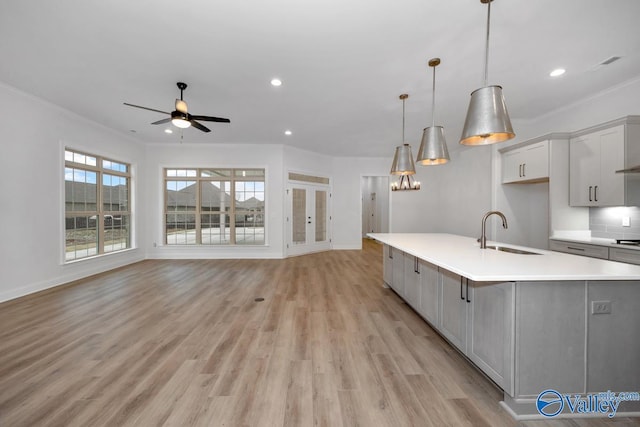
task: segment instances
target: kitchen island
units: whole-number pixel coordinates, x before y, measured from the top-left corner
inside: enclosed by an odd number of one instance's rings
[[[371,233],[370,237],[384,244],[383,259],[385,285],[390,287],[455,347],[505,391],[503,405],[515,418],[542,417],[536,408],[536,399],[541,392],[551,389],[559,393],[584,396],[601,392],[640,392],[640,266],[511,245],[488,244],[527,254],[480,248],[476,239],[449,234],[391,233],[387,234]],[[617,412],[627,415],[640,415],[640,401],[622,402]],[[578,416],[566,409],[559,416]],[[592,412],[581,415],[595,416],[604,415]]]

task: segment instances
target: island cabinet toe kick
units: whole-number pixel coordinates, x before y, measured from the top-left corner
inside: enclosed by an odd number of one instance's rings
[[[481,251],[474,239],[450,235],[376,235],[371,236],[385,244],[383,259],[384,282],[454,347],[504,391],[503,408],[516,419],[539,419],[549,417],[585,417],[640,416],[640,270],[638,266],[532,249],[543,257]]]

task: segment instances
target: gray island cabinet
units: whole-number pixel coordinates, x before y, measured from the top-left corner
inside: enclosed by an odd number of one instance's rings
[[[390,287],[434,328],[504,391],[503,407],[515,417],[522,419],[542,417],[536,409],[536,400],[539,394],[548,389],[575,396],[603,392],[640,392],[640,266],[509,245],[534,254],[518,254],[480,248],[475,239],[448,234],[393,233],[383,234],[376,233],[368,235],[383,244],[384,284]],[[621,404],[616,414],[640,415],[640,402],[630,401]],[[574,416],[564,413],[560,416]]]

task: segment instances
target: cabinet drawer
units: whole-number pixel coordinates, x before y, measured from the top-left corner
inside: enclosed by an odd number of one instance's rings
[[[608,259],[609,257],[609,248],[602,246],[592,245],[579,243],[558,241],[550,240],[549,244],[550,250],[555,251],[591,257],[595,258]]]
[[[613,248],[609,248],[609,259],[613,261],[618,261],[627,263],[636,264],[640,265],[640,251],[631,249]]]

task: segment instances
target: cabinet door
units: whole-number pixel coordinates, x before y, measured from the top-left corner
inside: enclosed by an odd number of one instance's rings
[[[404,253],[396,248],[391,248],[392,252],[393,274],[392,287],[400,296],[404,297]]]
[[[420,301],[420,275],[418,258],[408,254],[404,254],[404,298],[407,303],[415,309],[418,309]]]
[[[462,277],[446,270],[441,269],[439,274],[441,279],[441,327],[440,331],[450,342],[464,353],[466,350],[466,330],[467,326],[466,321],[467,310],[466,293],[466,280]]]
[[[570,141],[570,202],[570,206],[591,206],[595,205],[594,196],[594,190],[600,175],[600,147],[599,142],[594,135],[584,135]]]
[[[513,397],[513,364],[514,352],[513,348],[514,328],[513,322],[514,314],[514,282],[497,283],[475,282],[469,281],[467,344],[467,356],[506,392]]]
[[[522,150],[514,150],[512,151],[508,151],[502,154],[502,183],[509,183],[516,182],[522,179]]]
[[[522,178],[520,179],[526,181],[531,180],[541,180],[549,177],[549,158],[548,141],[543,141],[538,143],[523,147],[521,172]]]
[[[625,189],[624,174],[616,174],[615,171],[624,168],[624,140],[625,136],[624,125],[588,134],[571,140],[570,145],[570,206],[621,206],[625,204]]]
[[[439,313],[439,293],[438,295],[440,279],[439,278],[438,267],[423,260],[419,260],[419,264],[421,293],[420,294],[420,304],[418,310],[421,315],[436,328],[440,328]]]
[[[385,244],[383,247],[383,280],[386,285],[392,287],[393,277],[393,267],[392,248],[388,245]]]
[[[598,132],[597,139],[600,145],[600,171],[599,180],[594,189],[594,201],[597,206],[621,206],[625,204],[624,191],[624,174],[616,174],[615,171],[624,168],[624,126],[619,126],[604,131]]]

